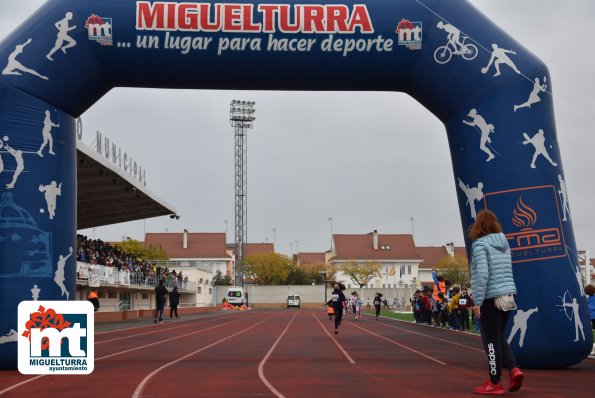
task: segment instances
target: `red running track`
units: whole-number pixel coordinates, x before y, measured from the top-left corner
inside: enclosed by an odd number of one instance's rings
[[[487,363],[478,336],[387,319],[376,321],[370,316],[354,322],[348,315],[336,337],[333,333],[334,322],[329,320],[324,310],[290,310],[227,312],[192,317],[156,325],[147,320],[136,321],[134,328],[129,321],[110,326],[111,330],[96,333],[94,373],[86,376],[26,376],[14,371],[0,371],[0,396],[13,397],[243,397],[250,396],[279,397],[448,397],[473,396],[472,389],[483,382],[487,376]],[[569,369],[553,371],[526,370],[526,379],[522,389],[513,394],[520,397],[565,397],[592,396],[595,389],[595,361],[587,360]]]

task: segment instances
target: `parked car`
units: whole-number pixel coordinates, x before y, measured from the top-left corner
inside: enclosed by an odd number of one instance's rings
[[[300,308],[301,300],[299,295],[289,294],[287,300],[287,308],[291,307],[295,307]]]

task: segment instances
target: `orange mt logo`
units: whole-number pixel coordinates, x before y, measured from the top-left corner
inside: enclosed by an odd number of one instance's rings
[[[566,247],[561,226],[555,187],[551,186],[543,186],[490,193],[484,196],[485,206],[498,214],[511,250],[512,259],[513,263],[532,261],[540,259],[547,259],[566,256]]]

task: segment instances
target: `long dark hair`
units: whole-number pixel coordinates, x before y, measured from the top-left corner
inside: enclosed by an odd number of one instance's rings
[[[477,213],[476,220],[474,224],[469,228],[468,233],[468,237],[472,240],[494,233],[498,233],[502,232],[502,228],[500,224],[496,215],[492,211],[485,209]]]

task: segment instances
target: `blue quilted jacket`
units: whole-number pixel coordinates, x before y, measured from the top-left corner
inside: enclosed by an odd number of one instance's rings
[[[485,299],[493,298],[509,294],[516,294],[516,288],[513,275],[510,248],[504,234],[500,233],[494,233],[479,238],[474,241],[472,245],[472,259],[470,267],[471,277],[471,283],[473,290],[473,300],[480,307]]]

